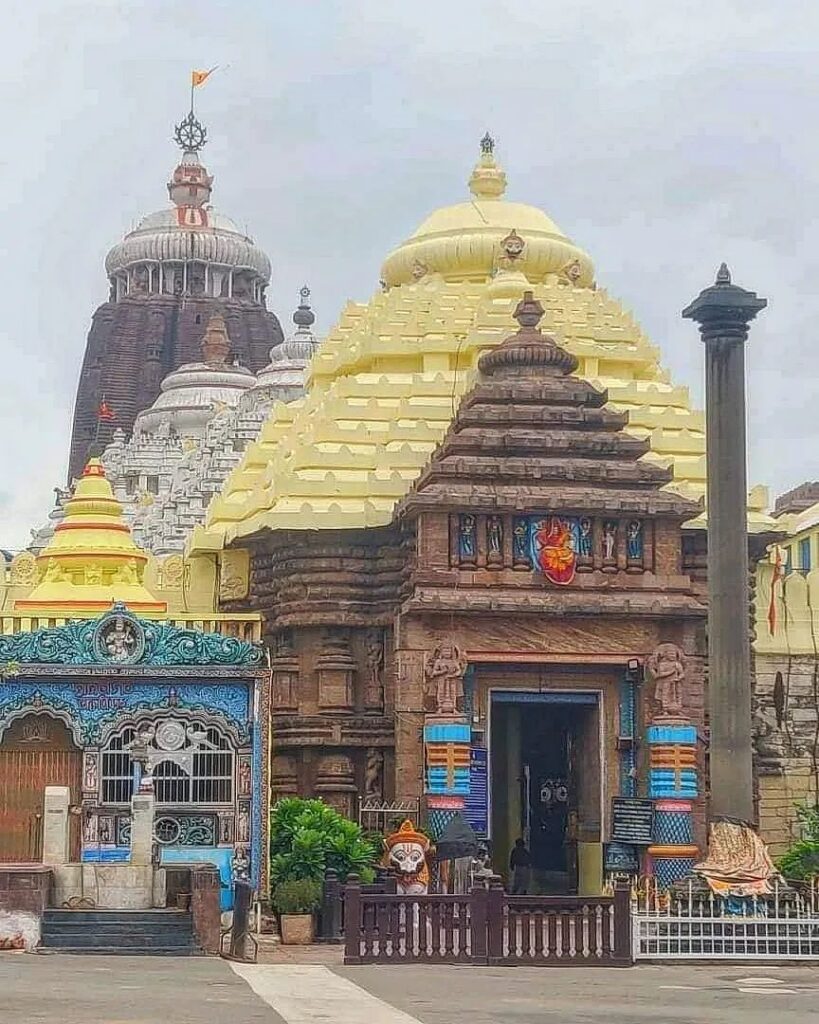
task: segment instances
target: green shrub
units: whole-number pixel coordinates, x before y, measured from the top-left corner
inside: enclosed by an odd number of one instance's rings
[[[819,876],[819,807],[802,806],[797,808],[797,816],[801,826],[802,838],[793,844],[779,860],[777,865],[781,873],[786,879],[799,880],[808,880]]]
[[[365,837],[360,826],[344,817],[321,801],[287,797],[277,802],[271,809],[270,828],[271,878],[274,884],[295,879],[311,879],[321,882],[327,869],[335,870],[343,882],[350,873],[357,873],[365,882],[374,879],[373,867],[379,853],[374,844]]]
[[[275,909],[279,914],[288,915],[311,914],[320,906],[322,891],[321,883],[313,879],[304,878],[289,880],[280,882],[275,888],[272,895],[272,902]]]

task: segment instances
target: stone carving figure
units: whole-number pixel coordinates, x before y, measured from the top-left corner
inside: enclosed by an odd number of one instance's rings
[[[503,541],[503,522],[501,517],[497,515],[488,516],[487,525],[487,544],[489,560],[494,561],[502,561]]]
[[[462,560],[474,561],[476,554],[476,523],[475,516],[470,514],[466,514],[459,517],[459,555]]]
[[[627,532],[627,556],[630,561],[641,561],[643,557],[643,528],[642,523],[638,520],[633,520],[628,523]]]
[[[382,751],[372,747],[367,753],[364,783],[365,799],[382,802],[384,789],[383,779],[384,757]]]
[[[107,654],[111,661],[117,662],[126,660],[131,654],[136,644],[136,638],[133,627],[121,617],[117,617],[114,624],[108,628],[103,636],[103,643]]]
[[[615,559],[616,537],[617,527],[615,522],[611,520],[606,520],[603,525],[603,556],[605,561],[614,563]]]
[[[659,645],[647,660],[647,669],[654,682],[654,699],[661,709],[661,717],[666,718],[679,717],[683,711],[683,687],[686,671],[686,660],[682,651],[673,643],[664,642]]]
[[[384,665],[384,645],[382,631],[376,629],[368,632],[366,643],[366,663],[367,669],[365,695],[365,705],[372,710],[384,710],[384,690],[382,673]]]
[[[462,703],[464,696],[463,677],[467,667],[467,661],[456,645],[449,642],[442,642],[434,651],[426,666],[426,693],[432,701],[438,714],[448,715],[457,713],[459,703]]]
[[[513,526],[513,558],[516,563],[521,564],[529,563],[530,557],[529,520],[525,517],[516,517]]]
[[[591,558],[593,551],[593,542],[592,523],[590,518],[586,517],[582,517],[579,521],[578,546],[578,556],[582,558]]]

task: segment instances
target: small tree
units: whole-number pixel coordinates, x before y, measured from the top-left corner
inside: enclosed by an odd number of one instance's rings
[[[296,879],[322,880],[327,869],[335,870],[343,882],[350,873],[358,873],[366,882],[374,878],[373,866],[379,856],[376,847],[364,834],[360,826],[346,818],[320,800],[284,798],[272,806],[270,824],[271,880],[273,884]]]

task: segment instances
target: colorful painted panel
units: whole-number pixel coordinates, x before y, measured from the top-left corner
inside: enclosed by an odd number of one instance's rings
[[[471,730],[468,722],[457,721],[430,721],[424,728],[424,735],[426,770],[426,792],[433,795],[465,797],[470,792],[470,750]]]
[[[164,708],[178,708],[221,715],[236,730],[240,742],[246,742],[250,734],[250,686],[242,682],[227,682],[208,685],[202,682],[164,681],[115,682],[111,681],[65,683],[15,678],[0,685],[0,721],[9,722],[18,714],[36,710],[51,711],[70,727],[79,746],[96,746],[106,725],[117,721],[124,713],[155,712]]]
[[[575,577],[579,539],[579,521],[575,518],[552,515],[531,518],[529,527],[531,559],[535,570],[541,572],[550,582],[560,585],[570,584]]]
[[[115,604],[111,612],[98,619],[68,622],[64,625],[31,632],[0,636],[0,662],[32,664],[94,665],[99,664],[151,664],[161,666],[249,666],[261,664],[263,647],[232,637],[190,629],[179,628],[168,622],[155,622],[141,619],[131,613],[123,605]]]

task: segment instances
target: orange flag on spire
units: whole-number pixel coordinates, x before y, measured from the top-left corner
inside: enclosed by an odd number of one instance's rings
[[[191,73],[191,83],[192,89],[202,85],[212,73],[216,70],[218,66],[215,66],[207,71],[197,70],[193,70]]]

